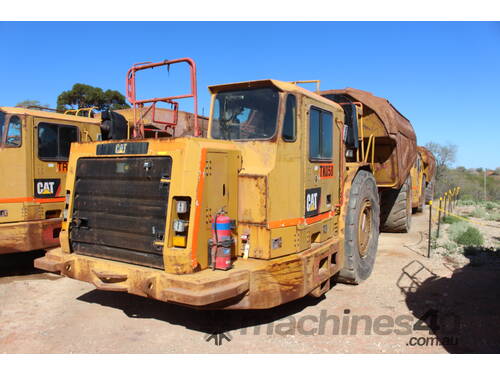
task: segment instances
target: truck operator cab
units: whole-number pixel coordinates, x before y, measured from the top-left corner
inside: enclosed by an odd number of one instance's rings
[[[32,109],[13,107],[0,107],[0,171],[1,175],[0,196],[0,254],[21,251],[26,251],[57,246],[64,200],[64,186],[71,143],[96,140],[100,132],[98,121],[90,118]]]

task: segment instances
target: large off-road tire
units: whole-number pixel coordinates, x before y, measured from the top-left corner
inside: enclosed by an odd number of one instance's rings
[[[420,195],[418,206],[416,209],[417,212],[423,212],[423,211],[425,204],[426,187],[425,176],[423,176],[422,180],[422,184],[420,192],[421,192]]]
[[[432,199],[433,201],[434,189],[434,179],[432,179],[427,185],[425,191],[425,203],[428,204],[429,204]]]
[[[362,170],[358,172],[353,181],[350,192],[349,199],[346,207],[344,244],[345,248],[344,266],[338,274],[337,281],[352,284],[358,284],[367,279],[370,275],[373,269],[378,245],[380,213],[378,192],[375,179],[370,172]]]
[[[382,192],[381,205],[381,232],[405,233],[409,232],[411,224],[412,207],[411,186],[411,178],[409,175],[408,178],[400,189],[387,189]]]

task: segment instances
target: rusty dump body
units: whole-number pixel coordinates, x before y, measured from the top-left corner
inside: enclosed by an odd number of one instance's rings
[[[261,80],[211,86],[212,103],[207,137],[192,137],[119,140],[74,145],[69,162],[66,189],[69,198],[61,232],[61,246],[35,261],[36,267],[95,284],[98,289],[125,292],[202,309],[261,309],[270,308],[307,295],[320,296],[330,288],[330,281],[340,275],[346,282],[359,283],[370,275],[375,260],[379,230],[379,200],[377,185],[397,187],[413,160],[410,154],[415,141],[412,127],[400,114],[377,114],[367,105],[363,107],[365,143],[364,157],[346,159],[344,122],[346,117],[343,107],[336,102],[291,83],[274,80]],[[234,222],[226,228],[233,234],[230,249],[231,266],[229,270],[215,269],[213,243],[218,241],[212,230],[220,211]],[[402,123],[399,129],[390,115]],[[387,126],[381,118],[393,121]]]
[[[382,188],[400,188],[407,178],[416,159],[417,152],[416,135],[410,122],[387,100],[362,90],[351,88],[321,91],[320,95],[341,103],[356,103],[360,108],[362,120],[359,130],[363,130],[366,140],[365,144],[368,144],[368,137],[373,136],[375,144],[374,162],[376,163],[374,174],[378,186]]]

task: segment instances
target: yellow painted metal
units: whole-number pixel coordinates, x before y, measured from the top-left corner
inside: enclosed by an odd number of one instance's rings
[[[319,92],[320,90],[320,80],[301,80],[297,81],[292,81],[291,83],[298,85],[297,84],[311,83],[315,83],[316,85],[316,92]]]
[[[423,198],[425,200],[425,185],[426,177],[424,173],[424,167],[421,155],[418,152],[416,160],[410,171],[411,180],[411,184],[412,198],[411,200],[412,208],[416,208],[420,206]]]
[[[173,237],[172,246],[175,247],[186,247],[187,241],[187,240],[186,236],[178,235],[174,235]]]
[[[147,156],[168,155],[173,159],[163,246],[164,271],[75,254],[71,251],[69,226],[73,211],[76,167],[79,159],[91,157],[108,158],[116,155],[96,155],[96,145],[81,143],[73,145],[68,167],[66,189],[69,193],[68,220],[63,222],[61,236],[61,247],[37,262],[43,269],[56,269],[70,277],[94,283],[98,288],[111,290],[116,287],[121,290],[162,300],[200,306],[221,302],[224,308],[268,308],[301,297],[308,293],[318,295],[328,290],[328,280],[343,267],[343,238],[345,207],[348,201],[350,185],[359,168],[369,169],[374,163],[375,142],[369,137],[366,158],[357,163],[345,164],[342,137],[344,122],[344,113],[341,106],[317,94],[291,83],[271,80],[236,83],[210,87],[213,105],[217,92],[257,87],[274,87],[279,90],[280,102],[276,135],[269,141],[232,141],[206,138],[144,139],[127,142],[148,142]],[[210,271],[208,261],[208,242],[210,238],[213,217],[223,207],[230,218],[236,219],[234,257],[234,268],[230,271]],[[309,117],[312,106],[333,113],[333,158],[328,161],[315,162],[309,159]],[[171,226],[177,215],[174,202],[175,197],[187,197],[192,202],[186,248],[176,247],[179,240]],[[296,120],[296,142],[286,142],[281,136],[287,95],[294,95],[297,101]],[[321,189],[321,198],[318,202],[318,213],[307,218],[305,192],[312,189]],[[110,286],[97,275],[102,274],[126,275],[127,280]],[[119,143],[124,141],[108,141],[99,143]],[[243,243],[242,235],[250,240]],[[213,124],[209,122],[209,134]]]
[[[80,141],[89,139],[95,140],[100,132],[99,121],[94,119],[45,111],[13,107],[0,107],[0,111],[5,118],[4,123],[8,124],[11,118],[17,116],[21,122],[21,143],[19,147],[11,147],[0,142],[0,169],[1,173],[0,196],[0,209],[4,214],[0,218],[0,253],[25,251],[56,246],[59,242],[58,235],[61,224],[61,214],[64,207],[64,189],[67,167],[67,160],[61,159],[41,159],[38,155],[38,127],[40,123],[74,126],[78,128]],[[53,187],[59,183],[59,192],[55,191],[44,199],[43,193],[49,193],[46,189],[35,195],[36,180],[41,181],[47,180],[57,183],[46,186]],[[4,135],[8,131],[4,127]]]
[[[87,112],[87,116],[84,117],[92,118],[92,111],[97,109],[97,107],[87,107],[89,108],[70,109],[65,111],[64,114],[67,115],[71,115],[80,116],[78,115],[82,112]]]

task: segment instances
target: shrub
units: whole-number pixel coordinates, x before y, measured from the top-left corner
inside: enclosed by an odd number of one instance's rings
[[[477,206],[471,214],[473,217],[480,218],[485,218],[489,215],[488,214],[484,207],[479,206]]]
[[[486,202],[485,207],[487,210],[491,210],[495,208],[497,206],[492,202]]]
[[[467,230],[470,226],[470,225],[465,222],[461,221],[451,224],[448,228],[448,234],[449,238],[456,242],[457,237]]]
[[[488,215],[488,220],[495,221],[500,221],[500,213],[496,212],[494,213],[492,213]]]
[[[447,216],[442,218],[441,222],[447,224],[452,224],[460,221],[461,220],[457,218],[452,216]]]
[[[458,203],[460,205],[468,206],[471,205],[475,205],[478,203],[472,200],[459,200]]]
[[[484,239],[482,235],[478,229],[469,226],[465,232],[463,232],[457,236],[456,240],[455,240],[458,244],[466,246],[479,246],[483,245],[484,241]]]
[[[444,243],[440,246],[443,247],[446,251],[446,253],[453,253],[458,249],[458,245],[454,242],[452,241],[448,241]]]

